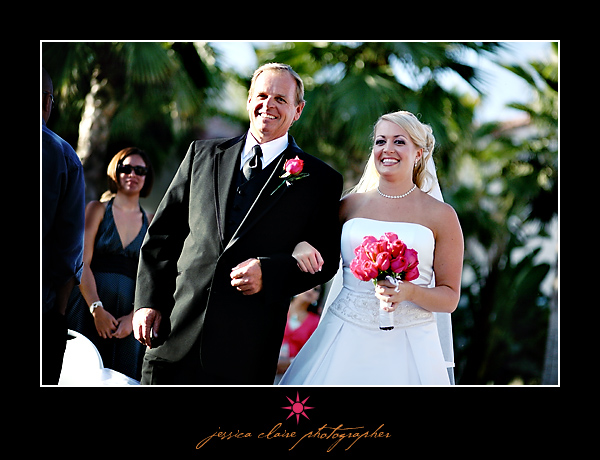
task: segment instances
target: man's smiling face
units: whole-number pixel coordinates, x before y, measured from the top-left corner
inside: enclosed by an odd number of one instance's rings
[[[283,136],[289,129],[292,123],[299,119],[305,104],[303,101],[298,106],[295,99],[296,89],[296,83],[293,77],[287,71],[271,70],[266,70],[259,75],[254,83],[253,90],[247,102],[247,108],[250,120],[250,131],[259,143],[265,143]]]

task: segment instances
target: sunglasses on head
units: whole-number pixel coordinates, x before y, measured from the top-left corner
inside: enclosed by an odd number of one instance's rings
[[[144,176],[148,173],[148,168],[143,166],[121,165],[120,164],[117,168],[117,173],[121,174],[127,174],[125,175],[131,174],[132,171],[134,171],[136,175],[140,176]]]

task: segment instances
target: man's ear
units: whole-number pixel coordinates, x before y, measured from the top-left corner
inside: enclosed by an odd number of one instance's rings
[[[42,111],[45,115],[47,113],[49,118],[52,108],[52,98],[47,94],[43,94],[42,99]]]
[[[303,101],[297,106],[296,107],[296,112],[294,117],[294,121],[297,121],[300,117],[304,107],[305,107],[305,101]]]

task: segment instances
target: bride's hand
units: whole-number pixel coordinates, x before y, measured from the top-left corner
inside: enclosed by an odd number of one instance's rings
[[[321,271],[324,262],[319,251],[307,242],[303,241],[303,242],[298,243],[294,249],[292,256],[296,259],[299,268],[304,272],[314,274]]]
[[[395,286],[387,280],[378,281],[375,291],[376,298],[392,304],[385,308],[386,311],[395,311],[399,303],[403,301],[410,300],[413,284],[409,282],[398,281],[398,286]]]

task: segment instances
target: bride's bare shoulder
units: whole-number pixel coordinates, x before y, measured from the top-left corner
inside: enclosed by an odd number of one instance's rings
[[[342,223],[350,219],[351,217],[356,215],[358,210],[367,202],[371,194],[368,192],[364,193],[353,193],[349,194],[342,198],[340,206],[340,220]]]

